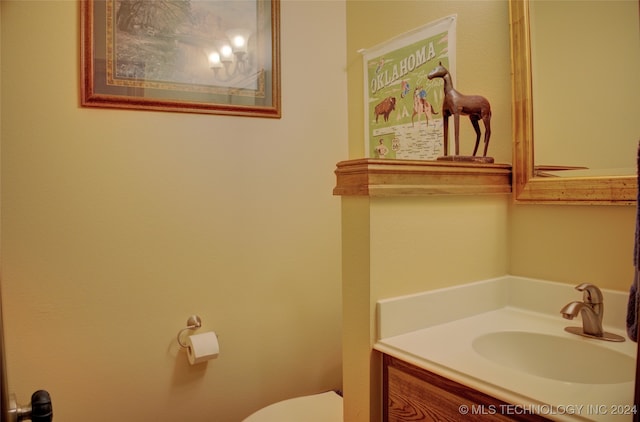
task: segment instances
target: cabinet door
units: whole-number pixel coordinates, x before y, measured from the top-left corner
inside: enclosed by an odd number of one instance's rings
[[[422,421],[457,422],[464,419],[468,420],[497,421],[543,421],[548,420],[537,415],[517,415],[509,414],[508,410],[514,408],[508,404],[483,393],[389,356],[384,355],[384,375],[383,401],[384,421],[391,422],[410,422]]]

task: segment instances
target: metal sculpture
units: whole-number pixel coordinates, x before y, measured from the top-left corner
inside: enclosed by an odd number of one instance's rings
[[[473,154],[475,158],[478,149],[481,132],[478,121],[482,120],[485,128],[484,141],[484,150],[483,157],[486,157],[491,133],[490,125],[491,115],[491,111],[490,104],[486,98],[478,95],[465,95],[455,90],[448,70],[440,63],[428,75],[428,79],[438,78],[442,78],[444,82],[443,117],[444,141],[444,153],[448,156],[448,117],[454,115],[455,139],[455,155],[459,156],[459,121],[461,115],[468,115],[476,133],[476,142]]]

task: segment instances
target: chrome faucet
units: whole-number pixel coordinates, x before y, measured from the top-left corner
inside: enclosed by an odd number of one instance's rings
[[[592,284],[584,283],[575,287],[576,290],[583,292],[583,302],[575,301],[571,302],[563,307],[560,312],[565,319],[573,320],[580,312],[582,317],[584,333],[595,337],[603,337],[603,331],[602,324],[604,307],[603,306],[603,297],[599,288]]]
[[[624,338],[616,334],[604,332],[602,327],[604,308],[602,291],[596,286],[589,283],[582,283],[575,287],[576,290],[583,292],[583,301],[572,301],[563,307],[560,312],[565,319],[573,320],[580,312],[582,318],[583,326],[581,329],[578,327],[566,327],[565,330],[571,333],[610,341],[624,341]]]

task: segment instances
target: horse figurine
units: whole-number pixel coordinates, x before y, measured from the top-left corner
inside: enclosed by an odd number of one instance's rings
[[[432,114],[438,114],[433,108],[431,104],[427,101],[426,96],[426,91],[421,87],[417,87],[414,91],[414,101],[412,119],[412,126],[414,126],[414,118],[417,114],[419,122],[421,114],[425,114],[427,126],[432,117]]]
[[[436,78],[442,78],[444,82],[443,117],[444,141],[444,153],[448,156],[448,117],[454,115],[455,137],[455,156],[459,155],[459,121],[461,115],[468,115],[476,133],[476,142],[473,154],[474,157],[477,152],[481,133],[478,121],[482,120],[485,128],[484,141],[484,152],[483,157],[486,157],[491,131],[490,127],[491,113],[490,104],[486,98],[478,95],[465,95],[455,90],[449,72],[440,62],[427,76],[429,80]]]

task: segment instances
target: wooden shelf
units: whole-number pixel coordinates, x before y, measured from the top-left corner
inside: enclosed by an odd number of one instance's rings
[[[464,162],[372,159],[357,159],[339,162],[335,171],[337,182],[332,194],[343,196],[370,196],[374,197],[393,196],[459,195],[472,194],[511,194],[511,164],[484,164]]]

